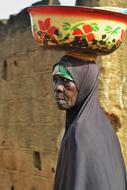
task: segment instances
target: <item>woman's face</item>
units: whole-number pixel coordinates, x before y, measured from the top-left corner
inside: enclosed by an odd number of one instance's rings
[[[53,75],[54,91],[56,103],[59,109],[63,110],[67,110],[75,106],[78,94],[78,92],[76,86],[74,82],[61,76],[56,74],[57,75]]]

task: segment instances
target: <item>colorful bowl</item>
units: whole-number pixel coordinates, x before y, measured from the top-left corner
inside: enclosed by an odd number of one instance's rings
[[[66,6],[35,6],[31,7],[27,7],[26,10],[30,15],[31,21],[32,32],[35,39],[37,43],[44,47],[48,48],[49,47],[62,49],[67,50],[74,50],[83,53],[98,55],[106,55],[116,50],[120,45],[125,35],[127,27],[127,15],[125,14],[114,11],[110,11],[99,8],[82,7]]]

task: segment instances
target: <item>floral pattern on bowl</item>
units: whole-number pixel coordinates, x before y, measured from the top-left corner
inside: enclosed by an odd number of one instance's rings
[[[109,18],[108,15],[108,11],[104,11],[91,8],[87,9],[87,11],[82,13],[83,15],[76,16],[72,15],[64,14],[62,16],[62,12],[59,12],[55,15],[52,13],[43,14],[43,10],[39,13],[32,14],[34,10],[31,7],[30,16],[31,14],[32,32],[34,37],[39,44],[45,47],[56,47],[80,51],[86,53],[101,55],[106,55],[116,50],[120,45],[126,33],[127,23],[125,23],[125,15],[121,13],[112,13],[111,11]],[[35,8],[38,9],[43,9],[43,6]],[[122,20],[119,20],[118,16],[121,16]],[[50,9],[55,8],[54,7],[50,7]],[[94,10],[95,12],[88,12]],[[107,16],[108,18],[105,18],[105,14]],[[56,9],[61,7],[55,7]],[[65,6],[64,9],[68,9]],[[78,8],[81,9],[86,9],[84,8]]]

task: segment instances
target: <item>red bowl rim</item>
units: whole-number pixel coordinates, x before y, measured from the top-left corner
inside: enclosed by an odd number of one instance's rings
[[[127,23],[127,14],[117,12],[113,11],[112,11],[101,9],[101,7],[99,7],[99,9],[93,7],[89,7],[73,6],[62,6],[56,5],[52,6],[46,5],[36,5],[38,6],[34,6],[26,7],[25,9],[27,12],[33,14],[31,15],[42,14],[47,14],[51,15],[53,14],[57,15],[61,14],[65,15],[84,16],[92,17],[100,19],[104,19],[106,20],[108,19],[125,23],[126,25]],[[43,13],[42,11],[43,9]]]

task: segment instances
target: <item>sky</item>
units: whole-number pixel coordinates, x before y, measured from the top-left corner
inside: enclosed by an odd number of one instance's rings
[[[0,4],[0,19],[8,19],[9,17],[9,15],[16,14],[19,12],[24,8],[31,5],[31,4],[36,2],[41,0],[0,0],[1,1]],[[73,5],[75,4],[75,0],[58,0],[60,1],[62,5]]]

